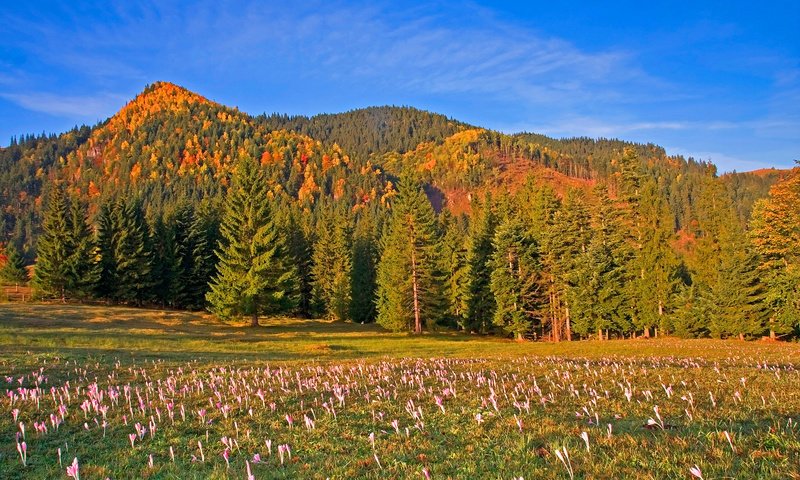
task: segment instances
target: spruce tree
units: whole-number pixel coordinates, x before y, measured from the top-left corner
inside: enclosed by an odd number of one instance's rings
[[[99,298],[109,300],[113,297],[117,280],[117,271],[115,253],[116,226],[113,217],[114,203],[110,201],[105,201],[100,206],[96,219],[94,267],[97,273],[97,280],[94,286],[94,295]]]
[[[473,206],[474,214],[471,231],[467,241],[467,264],[464,318],[462,328],[468,331],[477,331],[483,333],[488,333],[496,307],[496,303],[490,287],[492,270],[490,262],[494,253],[494,238],[497,225],[497,220],[490,196],[487,195],[482,204],[476,202]]]
[[[112,295],[113,299],[123,302],[131,302],[140,306],[150,295],[152,283],[151,271],[153,255],[149,229],[144,217],[141,204],[138,200],[124,202],[118,202],[112,213],[113,236],[112,247],[113,262],[115,269],[114,276],[116,281]]]
[[[28,274],[23,257],[20,254],[14,244],[10,242],[6,245],[4,254],[6,259],[4,264],[0,268],[0,278],[4,283],[19,285],[28,281]]]
[[[47,297],[57,297],[66,300],[66,289],[70,282],[69,257],[71,253],[69,215],[67,201],[63,189],[60,185],[53,185],[49,196],[42,223],[42,232],[37,243],[37,257],[34,272],[33,284],[38,293]]]
[[[565,331],[567,340],[571,340],[573,331],[574,311],[579,311],[587,300],[577,293],[580,285],[589,274],[586,263],[591,234],[590,216],[584,195],[580,189],[569,189],[566,194],[562,203],[554,218],[554,225],[553,232],[560,232],[558,237],[561,241],[558,251],[558,271],[561,272],[560,281],[563,285],[565,302]]]
[[[207,203],[203,203],[194,210],[194,217],[190,226],[186,240],[186,255],[192,254],[191,269],[182,271],[183,276],[182,301],[187,309],[196,310],[203,309],[206,304],[206,294],[209,290],[209,284],[216,270],[217,259],[214,250],[219,240],[219,225],[218,210],[214,205]]]
[[[467,306],[467,293],[469,285],[468,266],[468,252],[466,240],[468,235],[468,226],[466,217],[453,217],[446,209],[440,216],[440,221],[443,233],[442,242],[442,259],[443,265],[442,270],[445,274],[445,295],[448,305],[448,315],[452,324],[464,327],[464,319]]]
[[[69,296],[85,299],[91,296],[95,285],[99,278],[98,270],[95,263],[96,250],[93,233],[87,215],[85,207],[78,198],[72,198],[69,204],[69,239],[70,251],[67,259],[68,279],[65,290]]]
[[[626,300],[623,293],[625,284],[624,267],[629,258],[629,248],[624,238],[625,230],[618,210],[608,196],[604,187],[600,185],[594,189],[598,202],[592,213],[592,229],[591,240],[581,262],[583,276],[575,285],[576,295],[584,301],[574,306],[574,331],[585,336],[594,331],[601,340],[608,336],[603,331],[612,330],[623,333],[629,330],[629,315],[625,310]]]
[[[297,272],[289,257],[280,231],[272,215],[267,182],[257,163],[249,157],[244,157],[239,160],[224,202],[224,211],[220,228],[221,239],[217,253],[218,257],[217,274],[213,279],[206,297],[213,312],[222,318],[241,316],[251,317],[251,326],[259,326],[259,315],[290,311],[298,301]]]
[[[519,340],[532,331],[536,323],[540,321],[543,299],[540,278],[541,274],[536,245],[522,224],[510,216],[498,227],[493,241],[494,249],[490,265],[492,269],[491,278],[491,292],[494,296],[496,302],[493,323]]]
[[[352,265],[350,247],[350,235],[348,223],[343,213],[329,208],[323,213],[320,223],[316,242],[314,246],[312,271],[314,296],[322,306],[327,317],[337,321],[345,321],[350,317],[352,295],[351,286]]]
[[[191,265],[185,265],[186,258],[184,254],[185,244],[186,215],[190,215],[190,210],[185,207],[179,207],[174,216],[166,221],[159,215],[149,224],[150,238],[150,243],[152,247],[151,290],[150,298],[154,302],[163,306],[184,307],[183,291],[185,284],[182,275],[185,268],[191,268]]]
[[[385,328],[395,331],[411,330],[416,333],[421,333],[423,324],[434,322],[441,318],[445,310],[441,275],[437,268],[440,264],[436,222],[432,206],[418,183],[407,177],[400,180],[397,195],[394,200],[388,232],[383,239],[383,250],[377,274],[377,321]]]
[[[357,222],[353,233],[352,256],[351,291],[352,298],[350,315],[353,321],[359,323],[365,323],[374,322],[376,315],[376,281],[378,254],[376,224],[371,213],[367,212]]]
[[[631,263],[631,274],[630,291],[633,298],[634,323],[638,331],[642,331],[645,337],[649,337],[652,327],[665,327],[668,316],[664,316],[669,310],[676,284],[675,279],[675,272],[678,266],[677,259],[671,246],[674,228],[672,216],[668,209],[665,197],[660,194],[657,183],[650,179],[643,184],[637,214],[639,226],[638,248],[635,257]]]

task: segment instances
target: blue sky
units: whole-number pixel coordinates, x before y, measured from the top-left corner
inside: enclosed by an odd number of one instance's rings
[[[165,79],[252,114],[267,112],[306,114],[341,111],[372,105],[408,105],[442,113],[474,124],[507,132],[532,131],[555,136],[611,137],[663,145],[668,152],[713,161],[723,171],[792,166],[800,151],[800,1],[586,2],[506,2],[438,3],[326,1],[288,7],[289,2],[226,1],[172,2],[124,1],[54,2],[32,1],[5,2],[0,12],[0,143],[6,145],[12,135],[35,132],[61,132],[78,123],[92,124],[113,114],[148,83]]]

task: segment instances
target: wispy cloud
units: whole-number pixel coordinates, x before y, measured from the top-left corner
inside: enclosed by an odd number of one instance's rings
[[[44,93],[0,93],[0,97],[17,104],[26,109],[51,115],[91,121],[97,121],[107,116],[108,112],[119,108],[124,105],[125,99],[119,96],[113,95],[85,96],[65,96],[60,94]]]

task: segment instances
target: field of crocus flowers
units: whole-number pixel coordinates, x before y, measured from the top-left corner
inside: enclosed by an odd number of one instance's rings
[[[465,335],[430,333],[419,337],[385,333],[376,327],[285,318],[267,319],[259,330],[218,322],[201,314],[87,306],[0,304],[0,478],[66,479],[171,478],[269,479],[276,478],[464,478],[469,479],[662,478],[800,478],[800,344],[664,339],[557,344],[521,343]]]

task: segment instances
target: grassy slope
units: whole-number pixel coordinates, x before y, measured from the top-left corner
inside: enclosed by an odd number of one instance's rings
[[[554,451],[568,446],[576,478],[689,478],[689,468],[698,463],[706,478],[800,478],[800,345],[729,341],[664,339],[645,341],[578,342],[558,344],[522,343],[455,334],[426,334],[420,337],[385,333],[375,326],[280,318],[266,320],[263,329],[221,324],[202,314],[96,306],[0,304],[0,380],[8,392],[19,384],[31,388],[41,367],[46,379],[40,407],[30,400],[0,399],[0,478],[65,478],[55,452],[61,447],[66,464],[75,456],[81,459],[81,478],[244,478],[245,461],[258,451],[266,461],[252,467],[256,478],[422,478],[422,468],[429,468],[433,478],[570,478]],[[92,421],[101,415],[79,409],[95,381],[102,390],[127,384],[146,399],[146,412],[136,411],[136,393],[132,411],[125,400],[109,411],[107,433]],[[59,430],[37,435],[31,426],[56,410],[49,388],[69,384],[73,397],[67,402],[67,418]],[[14,407],[27,427],[28,467],[21,467],[14,438],[19,429],[11,414]],[[146,435],[129,448],[134,421],[146,425],[154,418],[159,426],[154,437]],[[187,409],[186,421],[163,419],[169,398]],[[643,428],[656,405],[671,429]],[[229,469],[222,458],[221,437],[237,438]],[[281,467],[275,453],[278,443],[291,445],[294,460]],[[229,417],[208,403],[213,398],[234,407]],[[337,383],[349,389],[343,405],[333,398]],[[198,426],[197,409],[208,409],[209,425]],[[421,424],[412,418],[409,401],[425,413]],[[303,428],[304,414],[316,418],[316,429]],[[336,403],[339,416],[333,419],[322,402]],[[205,445],[206,462],[190,460],[199,455],[197,441]],[[592,452],[587,452],[579,434],[588,431]],[[193,388],[187,393],[165,391],[167,385]],[[265,406],[253,392],[263,388],[268,393]],[[266,457],[265,439],[274,440],[273,455]],[[524,399],[531,401],[529,411],[513,405]],[[295,417],[294,429],[287,426],[285,414]],[[736,451],[726,442],[725,431],[730,432]],[[390,422],[398,419],[401,433],[396,434]],[[204,392],[195,389],[199,378],[206,384]],[[175,448],[175,464],[168,457],[169,447]],[[631,390],[630,401],[623,395],[626,384]],[[375,450],[367,437],[375,432]],[[442,396],[444,411],[434,401]],[[458,395],[444,393],[452,385]],[[496,391],[497,410],[490,404]]]

